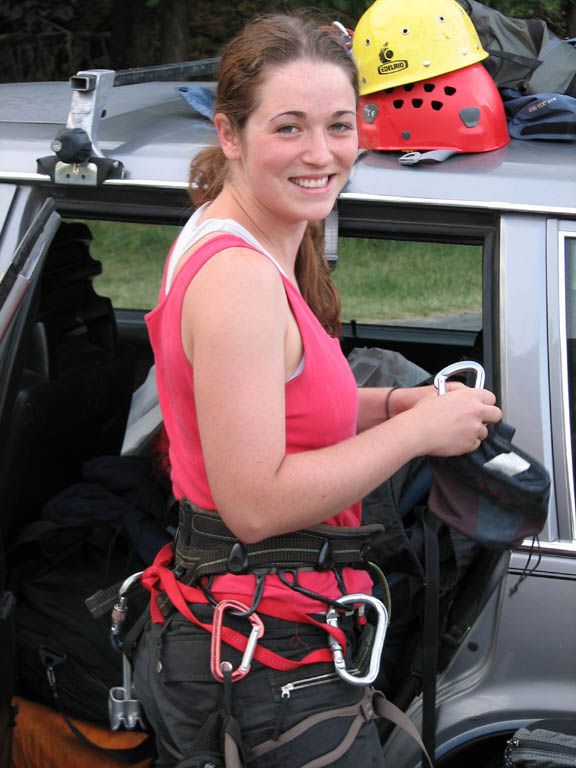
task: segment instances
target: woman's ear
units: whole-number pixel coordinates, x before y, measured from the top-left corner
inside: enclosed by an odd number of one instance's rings
[[[229,160],[235,160],[239,158],[239,148],[240,144],[239,135],[233,128],[228,117],[221,113],[214,114],[214,122],[222,150],[225,156]]]

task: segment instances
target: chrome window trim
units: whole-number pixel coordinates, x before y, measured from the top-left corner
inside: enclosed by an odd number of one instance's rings
[[[559,541],[547,542],[540,542],[538,549],[534,549],[532,557],[534,558],[538,556],[538,553],[560,555],[564,554],[572,556],[576,555],[576,541],[572,540],[557,540]],[[525,554],[529,552],[532,548],[532,539],[526,539],[523,543],[516,551],[521,551]]]
[[[139,179],[109,179],[103,182],[103,186],[113,186],[144,187],[158,189],[181,189],[186,190],[188,187],[188,182],[184,181],[171,181]],[[0,182],[33,182],[52,183],[48,175],[36,173],[13,172],[7,171],[0,171]],[[63,188],[67,188],[74,185],[57,185]]]
[[[576,207],[568,206],[551,206],[534,204],[499,201],[460,200],[448,198],[444,199],[437,199],[426,197],[400,196],[347,192],[341,192],[338,200],[407,205],[422,205],[432,207],[451,207],[493,211],[504,211],[520,213],[576,216]],[[103,186],[142,187],[164,189],[188,189],[188,181],[176,181],[149,179],[138,179],[124,178],[122,179],[109,179],[104,182]],[[51,183],[50,177],[44,174],[30,172],[10,171],[0,171],[0,181],[17,182],[36,182]]]
[[[576,239],[576,223],[552,220],[547,223],[547,272],[548,292],[547,296],[549,320],[548,327],[548,339],[550,350],[549,376],[550,380],[550,407],[552,430],[552,441],[555,471],[554,478],[558,510],[566,510],[567,518],[563,520],[559,515],[559,538],[566,540],[576,540],[576,505],[573,466],[573,449],[571,437],[568,374],[566,282],[566,241]]]
[[[348,192],[341,192],[338,199],[370,202],[433,206],[469,208],[498,211],[505,211],[530,214],[535,213],[555,215],[565,215],[576,216],[576,207],[556,206],[550,206],[534,204],[499,201],[491,201],[444,199],[435,198],[398,196]]]
[[[29,251],[15,279],[13,284],[0,307],[0,342],[7,332],[13,319],[21,305],[28,290],[32,283],[42,259],[58,229],[61,219],[58,213],[47,206],[49,202],[53,208],[52,200],[45,201],[46,211],[43,216],[44,207],[40,212],[39,216],[43,218],[39,231],[32,235],[34,239],[29,246],[25,244],[24,249],[29,247]],[[18,251],[24,242],[27,235],[32,231],[33,223],[21,242],[17,250],[14,263],[16,263]],[[8,270],[2,275],[5,280]]]

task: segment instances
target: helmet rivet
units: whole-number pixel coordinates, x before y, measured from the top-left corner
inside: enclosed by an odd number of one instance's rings
[[[403,130],[401,135],[403,140],[409,140],[411,137],[411,135],[410,131],[406,130]]]
[[[371,44],[371,40],[370,38],[366,38],[365,40],[365,44],[366,46],[370,46]]]
[[[426,66],[426,68],[430,66],[430,61],[428,60],[424,60],[422,63],[425,68]]]
[[[409,34],[410,31],[409,28],[405,27],[403,29],[402,27],[401,33],[402,35],[406,35]]]
[[[446,19],[443,15],[439,16],[439,21],[443,23],[447,20]]]
[[[468,52],[467,49],[463,48],[461,52],[462,52],[462,55],[467,55]]]

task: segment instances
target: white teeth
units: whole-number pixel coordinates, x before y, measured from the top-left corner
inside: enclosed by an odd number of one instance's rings
[[[318,188],[326,186],[328,182],[328,176],[317,179],[297,179],[293,178],[292,181],[298,185],[307,188]]]

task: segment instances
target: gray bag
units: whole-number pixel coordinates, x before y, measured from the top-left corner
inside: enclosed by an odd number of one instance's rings
[[[504,764],[504,768],[567,768],[576,766],[576,719],[554,719],[537,721],[516,731],[507,744]]]
[[[495,81],[498,88],[513,88],[524,94],[549,93],[558,93],[576,97],[576,48],[570,41],[562,40],[550,31],[545,21],[538,19],[520,19],[508,16],[475,0],[457,0],[471,18],[483,46],[490,56],[482,62]]]

